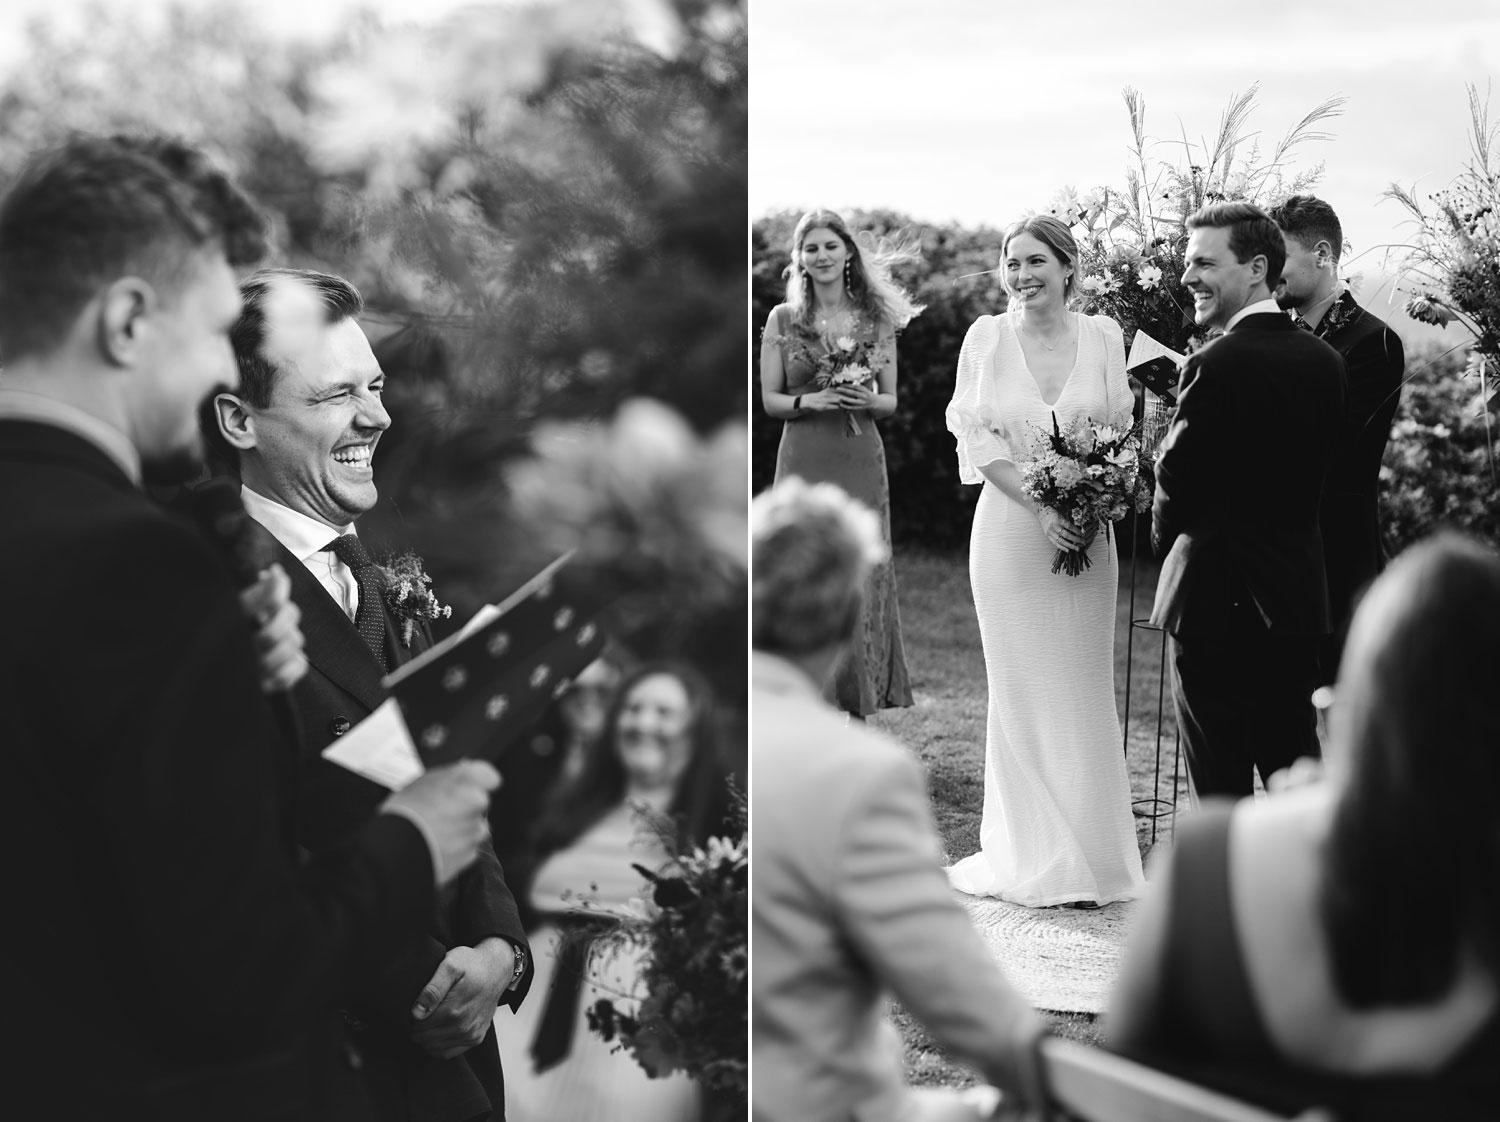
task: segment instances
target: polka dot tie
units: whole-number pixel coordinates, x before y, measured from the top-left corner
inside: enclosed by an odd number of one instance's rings
[[[376,566],[360,539],[355,534],[342,534],[328,544],[324,550],[332,552],[351,569],[359,585],[359,600],[355,617],[355,625],[384,671],[389,669],[385,651],[386,639],[386,626],[382,598],[383,586]]]

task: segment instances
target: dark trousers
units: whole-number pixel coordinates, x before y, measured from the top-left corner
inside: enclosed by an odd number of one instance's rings
[[[1301,756],[1321,756],[1311,695],[1318,684],[1318,636],[1273,634],[1260,627],[1228,630],[1224,635],[1169,636],[1173,701],[1194,791],[1198,798],[1217,795],[1241,797],[1253,794],[1253,770],[1258,770],[1263,781]]]

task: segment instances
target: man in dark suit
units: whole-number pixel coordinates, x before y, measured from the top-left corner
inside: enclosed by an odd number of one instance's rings
[[[321,750],[385,701],[382,676],[428,647],[426,619],[396,619],[385,594],[387,584],[355,532],[355,520],[377,502],[372,459],[390,420],[381,401],[385,377],[355,317],[364,308],[359,292],[340,277],[285,269],[260,271],[242,283],[243,310],[231,333],[239,370],[237,390],[214,398],[217,434],[236,454],[246,510],[270,532],[300,608],[310,671],[293,693],[306,741],[297,828],[299,840],[317,853],[362,824],[386,794],[378,785],[321,758]],[[486,844],[476,864],[442,897],[430,931],[350,993],[349,1010],[380,1117],[403,1122],[455,1122],[504,1117],[503,1081],[492,1023],[498,1004],[516,1008],[527,992],[531,971],[524,930],[494,851]]]
[[[1182,369],[1176,414],[1161,447],[1153,509],[1152,541],[1163,563],[1151,621],[1169,632],[1174,703],[1197,796],[1251,794],[1254,768],[1265,778],[1299,757],[1319,755],[1311,694],[1317,685],[1317,640],[1329,631],[1329,608],[1317,511],[1341,420],[1344,395],[1342,361],[1332,347],[1295,326],[1269,295],[1283,268],[1285,250],[1280,230],[1262,210],[1243,202],[1205,206],[1189,218],[1184,283],[1194,294],[1196,323],[1225,332],[1188,358]]]
[[[1334,456],[1325,486],[1320,516],[1333,629],[1320,645],[1320,683],[1334,682],[1356,595],[1376,577],[1384,565],[1379,516],[1379,469],[1399,402],[1405,367],[1402,340],[1381,320],[1359,305],[1351,292],[1338,278],[1337,267],[1343,244],[1341,224],[1329,203],[1310,195],[1294,195],[1270,212],[1284,235],[1287,259],[1275,297],[1281,307],[1295,312],[1294,321],[1334,347],[1344,359],[1347,376],[1346,401]]]
[[[231,265],[255,260],[263,248],[263,224],[247,199],[194,148],[157,138],[76,139],[30,163],[0,205],[0,344],[6,362],[0,392],[0,578],[12,640],[0,648],[0,737],[8,770],[3,852],[6,892],[16,921],[8,924],[3,989],[21,1029],[8,1035],[5,1099],[30,1116],[242,1120],[369,1119],[369,1106],[334,1008],[347,980],[420,932],[439,885],[474,860],[494,769],[473,762],[430,774],[392,797],[338,847],[300,864],[282,826],[276,726],[230,572],[203,535],[145,497],[143,481],[182,478],[201,462],[195,406],[233,373],[227,334],[241,304]],[[285,579],[274,579],[266,611],[284,619]]]

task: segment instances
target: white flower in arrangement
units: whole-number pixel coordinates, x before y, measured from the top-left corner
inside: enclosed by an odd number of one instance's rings
[[[1144,290],[1149,291],[1155,288],[1162,282],[1162,271],[1157,265],[1142,265],[1138,270],[1137,284]]]
[[[1097,441],[1107,443],[1118,441],[1125,435],[1124,431],[1109,425],[1095,425],[1091,428]]]
[[[1076,223],[1084,211],[1075,189],[1070,186],[1063,186],[1043,211],[1057,218],[1065,224],[1070,226]]]
[[[833,377],[832,384],[847,384],[856,385],[861,384],[873,374],[870,367],[866,365],[856,363],[845,367]]]
[[[1138,247],[1128,242],[1119,242],[1110,247],[1108,258],[1112,265],[1137,266],[1142,259],[1142,252]]]
[[[835,341],[835,345],[842,351],[852,351],[856,345],[856,341],[850,336],[839,336]]]
[[[1105,459],[1114,466],[1123,468],[1131,466],[1136,462],[1137,456],[1136,451],[1132,448],[1126,448],[1105,454]]]
[[[1083,278],[1079,283],[1080,290],[1090,295],[1100,295],[1106,291],[1106,281],[1097,275],[1091,275]]]

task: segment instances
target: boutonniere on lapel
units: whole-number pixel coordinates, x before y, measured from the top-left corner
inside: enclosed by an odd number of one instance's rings
[[[410,647],[412,638],[418,625],[451,616],[452,608],[439,602],[431,589],[432,578],[424,571],[422,560],[417,554],[410,552],[393,556],[379,567],[383,579],[385,603],[388,611],[397,624],[403,645]]]

